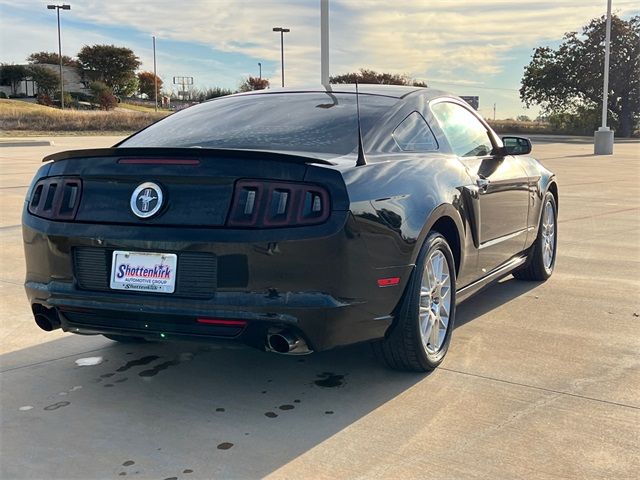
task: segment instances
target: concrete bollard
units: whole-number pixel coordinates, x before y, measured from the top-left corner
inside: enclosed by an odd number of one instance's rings
[[[594,133],[594,155],[609,155],[613,154],[614,136],[614,132],[608,127],[601,127]]]

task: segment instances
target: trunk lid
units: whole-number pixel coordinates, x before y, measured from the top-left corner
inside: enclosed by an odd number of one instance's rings
[[[139,224],[163,226],[219,227],[224,226],[234,197],[234,185],[238,179],[274,180],[285,182],[303,182],[308,177],[310,181],[326,183],[341,210],[345,208],[346,193],[340,172],[312,164],[331,165],[327,160],[275,152],[182,148],[111,148],[62,152],[46,157],[44,161],[53,161],[47,176],[60,176],[78,178],[82,181],[82,194],[75,218],[76,222],[111,224]],[[144,182],[153,182],[161,188],[163,197],[163,206],[156,216],[144,219],[133,214],[130,204],[134,190]]]

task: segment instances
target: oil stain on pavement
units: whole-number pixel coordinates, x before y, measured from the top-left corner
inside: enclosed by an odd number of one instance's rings
[[[314,384],[320,387],[325,388],[331,388],[340,387],[344,385],[344,375],[335,374],[331,372],[324,372],[316,376],[320,379],[314,381]]]

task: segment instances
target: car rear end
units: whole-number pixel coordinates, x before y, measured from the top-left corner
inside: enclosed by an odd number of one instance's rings
[[[26,290],[37,323],[44,329],[62,328],[74,333],[126,335],[151,339],[190,339],[233,338],[262,349],[271,333],[292,341],[290,349],[322,349],[381,336],[388,325],[388,319],[376,320],[376,306],[366,301],[377,286],[366,280],[367,252],[354,230],[346,188],[339,172],[320,160],[284,154],[200,149],[115,148],[102,150],[71,152],[55,155],[39,170],[28,193],[23,214],[23,233],[27,266]],[[134,213],[135,190],[145,183],[153,183],[161,190],[162,204],[155,215],[141,218]]]

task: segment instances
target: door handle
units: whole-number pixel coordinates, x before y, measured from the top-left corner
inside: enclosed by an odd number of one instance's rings
[[[486,192],[490,184],[490,180],[487,179],[482,177],[478,177],[476,181],[477,186],[479,187],[481,192]]]

